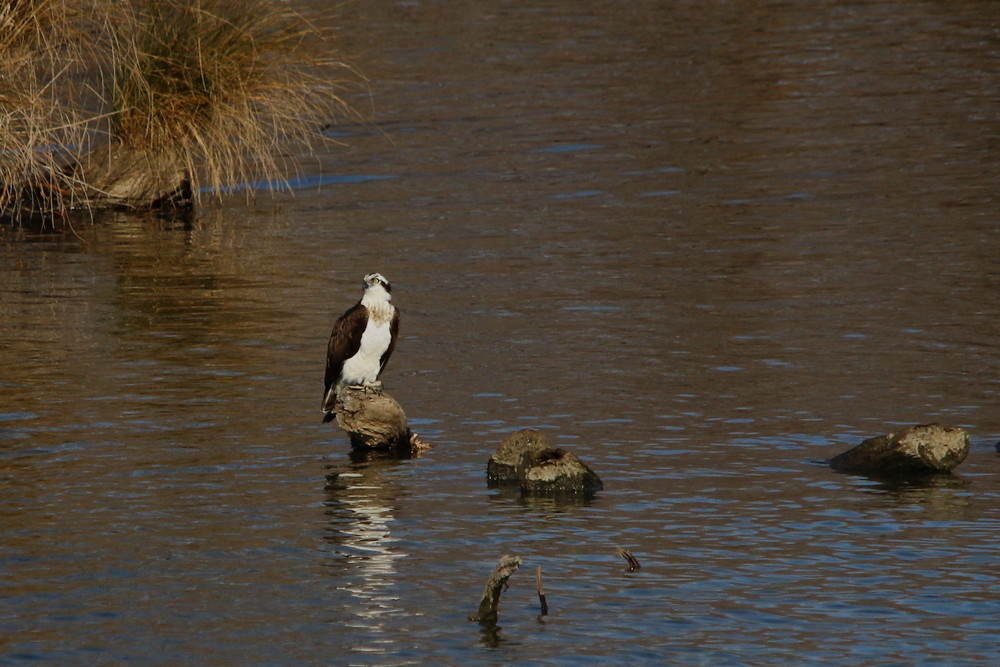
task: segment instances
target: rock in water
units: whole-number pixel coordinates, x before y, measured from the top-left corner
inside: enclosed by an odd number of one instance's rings
[[[947,428],[938,424],[910,426],[902,431],[865,440],[859,445],[833,458],[829,463],[837,471],[893,476],[949,472],[966,458],[970,447],[968,434],[960,428]]]
[[[491,486],[516,485],[526,494],[572,493],[589,494],[602,489],[603,485],[598,475],[572,453],[563,449],[550,447],[544,436],[537,431],[526,429],[512,434],[503,441],[491,457],[487,467],[488,482]]]
[[[518,479],[522,492],[530,494],[543,494],[555,492],[589,494],[600,490],[604,487],[598,476],[574,454],[561,448],[547,448],[538,452],[523,454],[518,469]]]
[[[507,437],[498,447],[489,460],[487,467],[487,475],[489,484],[493,485],[518,484],[517,468],[523,454],[537,453],[549,447],[545,438],[537,431],[530,429],[525,429],[516,432]]]
[[[370,450],[376,449],[408,452],[411,447],[411,434],[405,414],[399,404],[386,393],[368,393],[358,390],[346,390],[338,397],[335,412],[338,425],[350,435],[352,446],[359,449]]]

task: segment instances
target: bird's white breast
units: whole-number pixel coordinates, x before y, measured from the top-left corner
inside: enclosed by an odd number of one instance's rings
[[[374,383],[379,373],[381,357],[390,344],[390,321],[370,317],[362,337],[359,349],[356,354],[345,361],[341,375],[342,381],[346,384]]]

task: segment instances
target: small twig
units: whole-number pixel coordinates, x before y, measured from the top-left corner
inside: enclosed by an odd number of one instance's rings
[[[536,587],[541,609],[540,615],[544,616],[548,614],[548,608],[542,582],[542,569],[539,565],[536,570]]]
[[[469,619],[473,621],[477,621],[483,625],[495,625],[498,617],[497,610],[501,593],[508,579],[520,566],[522,562],[520,556],[502,555],[493,570],[486,584],[477,614]]]
[[[621,547],[616,547],[617,556],[618,555],[627,561],[629,566],[628,571],[633,572],[641,568],[639,561],[633,556],[629,550]]]

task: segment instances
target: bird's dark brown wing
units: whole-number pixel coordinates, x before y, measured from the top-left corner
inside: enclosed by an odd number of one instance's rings
[[[378,378],[384,370],[387,363],[395,347],[399,330],[400,314],[399,309],[396,308],[392,319],[390,323],[390,341],[389,345],[383,354],[380,359],[380,365]]]
[[[335,385],[339,379],[345,361],[357,353],[360,347],[362,335],[365,329],[367,316],[367,309],[359,302],[338,318],[332,330],[328,345],[325,376],[324,409],[326,409],[327,396],[331,387]]]

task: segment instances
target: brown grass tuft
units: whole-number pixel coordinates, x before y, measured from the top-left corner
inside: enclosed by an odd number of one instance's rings
[[[319,129],[335,115],[353,113],[340,94],[354,72],[344,64],[321,56],[322,50],[308,48],[324,36],[284,3],[267,0],[161,0],[134,5],[119,39],[123,52],[107,98],[114,113],[111,137],[132,149],[181,161],[191,176],[196,194],[200,185],[218,194],[226,187],[259,179],[281,179],[287,172],[282,155],[289,144],[313,145],[320,138]]]
[[[74,191],[73,176],[64,166],[68,152],[81,144],[86,131],[78,110],[71,104],[74,87],[72,68],[82,57],[81,41],[73,25],[78,13],[67,0],[15,0],[0,4],[0,218],[18,221],[32,215],[48,216],[71,203]]]
[[[0,219],[19,221],[22,214],[57,217],[64,209],[97,201],[87,197],[107,195],[101,182],[81,183],[79,179],[101,174],[100,170],[74,169],[96,145],[95,160],[111,164],[124,152],[139,155],[130,164],[147,165],[154,181],[163,173],[175,173],[178,166],[189,176],[196,200],[201,186],[216,196],[235,185],[284,180],[295,161],[287,157],[289,149],[312,150],[323,137],[319,130],[340,115],[355,115],[340,95],[363,79],[349,66],[333,57],[327,35],[279,0],[13,0],[0,4]],[[120,177],[116,187],[128,189]]]

